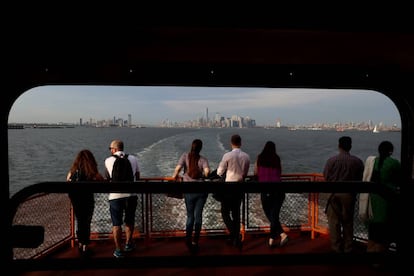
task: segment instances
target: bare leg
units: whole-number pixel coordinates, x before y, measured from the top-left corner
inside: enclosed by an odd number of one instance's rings
[[[134,226],[129,224],[125,224],[125,230],[126,240],[126,244],[128,244],[132,243],[133,237]]]
[[[113,235],[116,249],[119,250],[121,250],[122,238],[122,230],[121,226],[113,226]]]

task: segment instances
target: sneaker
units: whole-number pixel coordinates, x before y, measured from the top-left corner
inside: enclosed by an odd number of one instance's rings
[[[120,250],[116,249],[113,253],[113,256],[116,258],[123,258],[124,256],[123,252]]]
[[[130,252],[134,250],[135,249],[135,245],[133,243],[129,243],[125,245],[124,251],[126,252]]]

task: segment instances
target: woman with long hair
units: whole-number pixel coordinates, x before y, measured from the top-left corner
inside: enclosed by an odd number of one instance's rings
[[[180,171],[184,168],[183,181],[186,182],[198,182],[203,181],[203,178],[208,177],[210,170],[208,161],[206,157],[199,155],[202,148],[202,142],[200,139],[196,139],[192,142],[190,151],[182,154],[174,171],[173,178],[178,180]],[[186,245],[192,253],[196,252],[198,249],[198,245],[202,224],[202,215],[204,206],[208,197],[208,193],[185,193],[184,197],[187,214],[186,227]],[[192,235],[194,230],[194,236]]]
[[[277,191],[275,192],[269,192],[261,193],[261,199],[262,207],[266,216],[270,223],[270,236],[268,240],[268,246],[272,248],[276,246],[277,240],[280,247],[284,246],[288,241],[288,237],[282,227],[279,217],[281,208],[285,198],[285,192],[281,191]],[[276,184],[276,182],[281,182],[281,173],[282,171],[281,160],[276,151],[276,147],[275,143],[271,141],[267,141],[261,153],[257,157],[254,168],[254,174],[258,182],[271,182],[268,184]]]
[[[81,254],[89,253],[88,246],[90,242],[91,223],[94,210],[95,201],[93,192],[77,191],[75,192],[70,192],[69,195],[74,211],[77,223],[77,228],[76,232],[78,240],[78,248]],[[91,151],[84,149],[79,152],[72,164],[66,178],[68,182],[89,181],[103,181],[104,179],[98,170],[98,166],[95,158]]]
[[[395,232],[393,229],[398,222],[397,220],[398,216],[397,209],[399,189],[399,184],[401,181],[401,167],[400,162],[396,159],[391,157],[394,147],[392,143],[388,141],[384,141],[379,144],[378,149],[379,156],[375,158],[375,161],[370,181],[382,186],[380,193],[372,193],[369,195],[370,199],[369,200],[371,205],[372,215],[368,220],[368,237],[367,252],[384,252],[388,250],[391,242],[395,241]]]

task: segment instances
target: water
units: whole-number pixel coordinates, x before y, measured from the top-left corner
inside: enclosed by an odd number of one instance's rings
[[[252,175],[254,160],[268,139],[276,142],[277,150],[282,160],[283,173],[321,173],[326,160],[331,156],[337,153],[337,143],[339,136],[348,135],[353,138],[353,146],[351,153],[357,155],[364,161],[368,155],[376,155],[379,143],[384,140],[389,140],[394,144],[395,150],[393,156],[400,160],[401,132],[386,132],[376,133],[361,131],[350,131],[346,132],[301,130],[291,131],[285,128],[268,129],[260,128],[233,129],[229,128],[219,129],[150,128],[93,128],[77,127],[75,128],[43,129],[28,128],[17,130],[8,130],[9,144],[8,148],[9,156],[10,195],[31,184],[47,181],[65,181],[67,172],[78,151],[85,148],[89,149],[95,154],[101,174],[104,172],[104,160],[110,154],[108,147],[112,139],[122,139],[125,143],[125,151],[138,157],[142,177],[171,176],[178,160],[182,153],[189,150],[193,139],[200,138],[203,142],[203,149],[201,154],[207,157],[212,170],[216,168],[223,154],[230,149],[230,135],[237,133],[242,136],[242,149],[250,155],[251,159],[250,173]]]

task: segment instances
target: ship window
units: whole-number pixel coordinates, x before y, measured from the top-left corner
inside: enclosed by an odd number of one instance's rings
[[[267,140],[273,140],[282,159],[284,173],[320,173],[327,158],[336,153],[338,136],[349,135],[354,139],[352,153],[364,160],[367,156],[377,154],[377,146],[383,140],[391,141],[395,148],[393,156],[400,160],[401,137],[400,133],[401,121],[399,113],[393,102],[381,92],[371,90],[240,87],[113,86],[55,86],[50,85],[33,88],[21,95],[12,107],[8,118],[10,193],[13,194],[24,187],[38,182],[51,181],[64,181],[68,169],[77,151],[87,148],[93,151],[102,171],[104,158],[108,155],[107,147],[113,138],[125,139],[126,150],[138,156],[141,166],[141,177],[171,176],[180,154],[189,149],[192,138],[202,138],[204,142],[202,154],[209,158],[211,169],[217,167],[223,152],[229,149],[229,136],[234,133],[240,133],[243,139],[243,148],[254,160]]]

